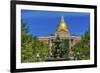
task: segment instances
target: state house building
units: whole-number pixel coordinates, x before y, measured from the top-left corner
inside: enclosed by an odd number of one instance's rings
[[[68,39],[69,41],[69,49],[71,49],[71,47],[77,43],[77,42],[81,40],[81,37],[79,36],[72,36],[69,31],[68,28],[68,24],[66,24],[66,22],[64,20],[64,15],[63,17],[62,15],[61,20],[57,27],[56,31],[53,35],[46,37],[39,37],[38,39],[42,42],[49,44],[50,48],[49,46],[50,51],[52,48],[51,48],[53,44],[53,42],[57,36],[58,34],[61,40]],[[66,43],[66,45],[67,45],[67,44]]]

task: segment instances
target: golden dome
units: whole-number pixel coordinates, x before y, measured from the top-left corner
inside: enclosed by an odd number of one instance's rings
[[[57,31],[67,31],[67,27],[68,28],[65,22],[64,21],[64,17],[62,15],[61,20],[61,21],[59,25],[58,26]]]

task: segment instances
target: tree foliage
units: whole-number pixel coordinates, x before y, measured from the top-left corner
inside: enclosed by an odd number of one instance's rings
[[[74,45],[72,49],[73,49],[73,51],[75,54],[75,59],[84,60],[90,59],[90,32],[87,32],[82,36],[81,41]]]
[[[59,55],[60,53],[60,58],[63,59],[68,59],[69,47],[69,40],[67,39],[60,39],[59,35],[55,38],[52,48],[53,58],[56,59],[55,55],[57,54],[57,49],[61,50],[60,51],[60,52]]]
[[[25,25],[22,21],[21,28],[21,61],[22,63],[25,62],[23,63],[32,62],[45,61],[47,59],[48,53],[48,44],[44,43],[39,41],[37,37],[31,35],[28,31],[26,24]]]

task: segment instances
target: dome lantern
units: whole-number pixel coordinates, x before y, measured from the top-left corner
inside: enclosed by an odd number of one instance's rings
[[[65,31],[66,32],[68,27],[67,26],[64,20],[64,16],[62,16],[61,19],[60,24],[58,26],[57,30],[58,32],[63,31]]]

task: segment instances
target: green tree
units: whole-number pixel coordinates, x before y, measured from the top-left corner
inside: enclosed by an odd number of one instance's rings
[[[60,59],[62,56],[61,45],[61,41],[59,35],[57,35],[57,36],[52,47],[52,49],[53,57],[56,59],[59,55]]]
[[[32,51],[32,36],[33,35],[29,34],[27,27],[25,23],[24,24],[22,20],[21,25],[21,62],[31,62],[32,60],[32,54],[33,56]]]
[[[34,36],[34,37],[29,33],[27,27],[25,23],[24,24],[22,20],[21,27],[21,60],[22,64],[24,61],[25,63],[28,62],[36,62],[40,61],[38,62],[42,61],[46,61],[46,60],[48,57],[49,49],[49,45],[45,43],[39,41],[37,37]]]
[[[74,44],[76,45],[72,47],[74,48],[72,48],[75,54],[75,59],[84,60],[90,59],[90,32],[87,32],[82,36],[81,41],[76,44]]]
[[[62,49],[62,58],[67,59],[65,60],[69,60],[69,55],[68,57],[69,51],[69,39],[62,39],[61,46],[62,46],[61,51]]]
[[[48,57],[49,51],[49,45],[45,43],[39,41],[38,38],[33,38],[33,42],[32,49],[33,49],[34,61],[46,61]]]
[[[64,59],[68,60],[69,46],[69,40],[67,39],[61,39],[58,34],[56,38],[54,41],[54,43],[52,47],[53,58],[56,59],[57,58],[57,54],[61,57],[59,58],[63,60]],[[60,52],[57,52],[58,51]]]

